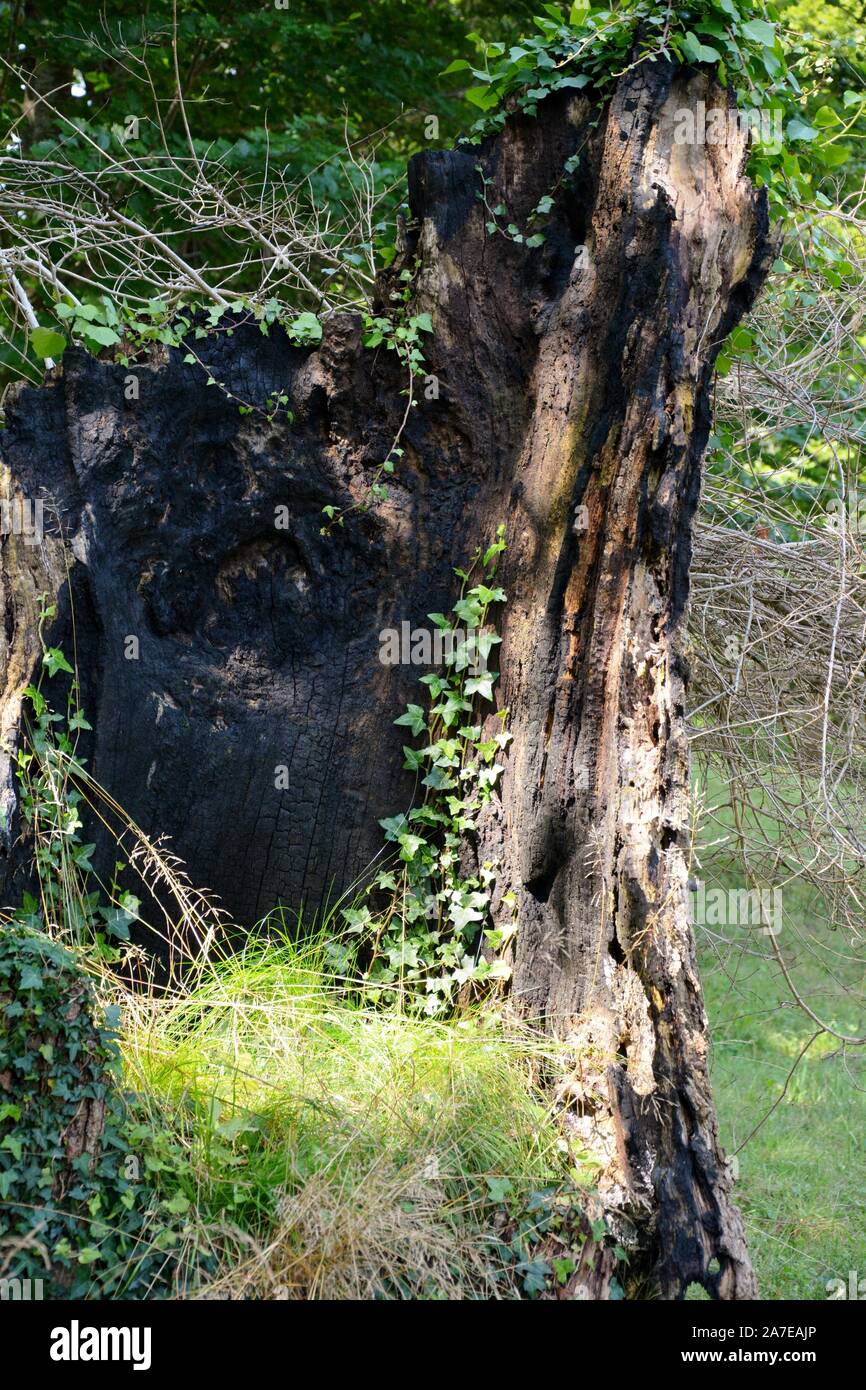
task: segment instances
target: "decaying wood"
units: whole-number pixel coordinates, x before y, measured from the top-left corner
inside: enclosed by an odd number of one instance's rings
[[[664,1297],[678,1297],[695,1280],[720,1297],[752,1297],[755,1285],[717,1136],[707,1071],[707,1028],[687,914],[688,766],[683,721],[686,669],[677,647],[687,605],[691,531],[710,416],[709,388],[717,348],[756,297],[771,258],[766,207],[743,174],[746,152],[734,121],[725,146],[676,145],[675,112],[729,103],[709,78],[655,63],[630,70],[604,111],[585,94],[553,97],[480,146],[418,155],[409,166],[412,218],[401,258],[380,289],[385,303],[401,268],[413,269],[414,311],[429,310],[435,329],[424,350],[440,391],[420,394],[402,440],[406,453],[388,502],[321,537],[321,508],[361,500],[406,408],[395,355],[362,349],[360,320],[334,315],[315,350],[245,326],[196,347],[223,391],[172,350],[165,362],[126,368],[72,352],[44,390],[24,390],[9,412],[3,454],[16,488],[47,497],[74,563],[73,583],[84,704],[94,728],[92,771],[149,834],[168,833],[195,880],[215,889],[237,920],[249,925],[280,901],[316,903],[363,872],[380,846],[377,818],[404,808],[412,795],[392,720],[415,691],[417,670],[380,665],[378,632],[406,620],[416,627],[453,596],[451,569],[507,522],[500,694],[514,735],[500,797],[480,830],[478,857],[501,861],[500,891],[515,890],[519,909],[513,1004],[573,1045],[574,1066],[558,1088],[566,1126],[603,1159],[602,1192],[616,1220],[637,1228]],[[8,648],[20,665],[6,681],[7,702],[25,679],[33,611],[9,547],[2,567]],[[478,163],[495,203],[521,228],[544,194],[555,198],[544,246],[532,248],[486,230]],[[237,400],[263,403],[272,390],[289,395],[294,423],[238,415]],[[611,1271],[587,1256],[588,1289],[603,1297]],[[10,851],[6,879],[12,890],[25,870]],[[140,383],[136,401],[123,394],[130,371]],[[289,507],[290,529],[274,527],[278,507]],[[57,588],[57,564],[46,564],[45,588]],[[277,766],[288,768],[288,791],[274,784]]]

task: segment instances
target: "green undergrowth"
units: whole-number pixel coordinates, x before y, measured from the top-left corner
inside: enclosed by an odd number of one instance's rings
[[[558,1132],[541,1090],[550,1044],[523,1034],[510,1035],[491,1012],[444,1023],[370,1005],[335,979],[328,967],[325,937],[314,936],[299,944],[279,935],[207,970],[195,987],[169,1000],[133,997],[126,1001],[121,1040],[127,1082],[184,1161],[176,1168],[175,1209],[187,1212],[176,1280],[189,1293],[265,1298],[423,1298],[522,1297],[542,1290],[556,1273],[532,1258],[538,1234],[568,1219],[562,1203],[576,1205],[592,1171],[568,1173]]]

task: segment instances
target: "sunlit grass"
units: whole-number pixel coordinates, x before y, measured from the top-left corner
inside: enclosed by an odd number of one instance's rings
[[[866,1059],[861,1048],[843,1052],[831,1034],[818,1037],[791,1073],[798,1056],[817,1028],[794,1002],[764,936],[741,928],[726,929],[724,943],[698,928],[698,947],[712,1039],[712,1078],[723,1144],[729,1154],[736,1153],[740,1172],[735,1193],[743,1211],[762,1298],[825,1300],[828,1279],[848,1279],[850,1269],[866,1277]],[[779,940],[800,991],[818,1013],[841,1032],[858,1033],[865,1024],[857,1000],[863,989],[862,967],[839,936],[814,916],[813,894],[792,885],[784,893],[784,925]],[[702,856],[701,875],[723,886],[743,886],[721,847]]]
[[[284,936],[255,944],[209,971],[191,992],[171,1000],[127,999],[123,1046],[128,1082],[167,1126],[186,1156],[181,1185],[199,1229],[190,1236],[213,1251],[209,1290],[256,1297],[484,1296],[506,1291],[492,1223],[501,1192],[528,1193],[562,1177],[563,1162],[556,1130],[537,1083],[551,1046],[536,1037],[507,1034],[495,1016],[443,1023],[370,1008],[329,974],[321,936],[296,945]]]

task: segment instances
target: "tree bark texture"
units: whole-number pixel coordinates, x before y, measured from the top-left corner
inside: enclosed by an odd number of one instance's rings
[[[8,537],[3,550],[4,735],[12,740],[23,686],[36,659],[35,594],[60,590],[67,630],[71,592],[94,775],[150,834],[167,833],[195,882],[214,889],[237,921],[249,926],[279,902],[316,904],[361,874],[382,845],[377,818],[406,808],[413,794],[392,720],[417,693],[417,669],[380,664],[379,631],[447,607],[454,594],[452,569],[507,523],[499,696],[514,736],[499,797],[480,829],[477,855],[502,861],[501,885],[519,898],[513,1005],[573,1045],[574,1069],[561,1081],[560,1100],[576,1139],[603,1154],[602,1188],[611,1206],[643,1223],[663,1296],[678,1297],[695,1280],[720,1297],[753,1297],[754,1281],[719,1145],[707,1071],[707,1028],[687,911],[689,808],[681,638],[687,606],[691,529],[709,426],[713,364],[721,342],[755,300],[772,256],[765,201],[745,178],[746,142],[731,121],[725,146],[677,145],[675,112],[730,102],[707,75],[655,62],[628,71],[604,109],[583,93],[547,98],[534,119],[516,115],[486,143],[412,159],[407,246],[380,288],[384,298],[405,266],[414,270],[412,312],[430,311],[435,329],[423,345],[440,397],[418,399],[402,440],[406,453],[386,501],[323,538],[322,507],[357,502],[390,446],[406,403],[396,355],[362,348],[360,319],[334,315],[314,350],[246,325],[196,345],[222,391],[173,349],[162,361],[127,368],[72,351],[44,389],[22,391],[8,413],[3,448],[7,489],[50,501],[52,535],[38,551]],[[545,194],[554,200],[544,245],[532,248],[486,230],[479,163],[491,206],[502,203],[520,228]],[[238,414],[237,400],[263,403],[271,390],[289,395],[293,424]],[[7,894],[21,884],[11,773],[6,770]],[[128,373],[139,376],[139,400],[123,396]],[[279,506],[290,508],[288,531],[273,524]],[[275,787],[275,767],[288,767],[288,790]],[[138,637],[138,659],[126,659],[128,637]]]

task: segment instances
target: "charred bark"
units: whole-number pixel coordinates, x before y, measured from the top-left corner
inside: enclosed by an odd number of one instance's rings
[[[33,592],[55,588],[69,555],[85,708],[93,725],[92,772],[148,833],[167,833],[196,881],[214,889],[236,919],[248,926],[279,902],[316,902],[361,874],[380,846],[377,818],[403,808],[411,795],[392,720],[413,693],[417,672],[379,663],[379,632],[448,605],[452,567],[508,524],[500,695],[515,735],[499,801],[479,833],[479,857],[497,856],[519,903],[514,1005],[572,1043],[576,1065],[559,1090],[569,1126],[604,1155],[606,1200],[653,1232],[654,1266],[664,1296],[679,1296],[693,1279],[721,1297],[752,1297],[755,1287],[718,1142],[706,1066],[707,1030],[686,907],[689,824],[681,636],[687,604],[691,529],[709,423],[712,368],[720,343],[755,299],[771,258],[765,201],[744,177],[745,146],[732,121],[726,146],[676,145],[675,112],[730,101],[709,77],[655,62],[627,73],[604,112],[585,95],[548,98],[535,120],[518,116],[484,145],[419,155],[411,162],[408,248],[380,291],[385,298],[403,267],[414,269],[414,311],[430,310],[435,331],[424,347],[439,399],[420,398],[403,437],[406,455],[388,501],[369,513],[354,511],[333,538],[320,535],[323,505],[352,506],[390,445],[405,403],[395,355],[362,349],[357,319],[332,317],[315,351],[247,326],[208,340],[200,351],[223,390],[204,387],[201,371],[173,350],[162,363],[126,368],[73,352],[45,389],[23,391],[9,411],[3,449],[10,489],[48,498],[56,532],[40,559],[8,540],[3,555],[6,732],[34,657]],[[521,228],[544,194],[555,199],[543,246],[531,248],[485,230],[479,163],[493,201]],[[264,403],[272,390],[290,396],[293,424],[238,415],[237,400]],[[7,825],[7,883],[16,881],[14,814]],[[139,377],[138,400],[124,400],[129,373]],[[290,529],[275,528],[275,510],[289,507]],[[289,790],[274,785],[278,766],[288,767]]]

